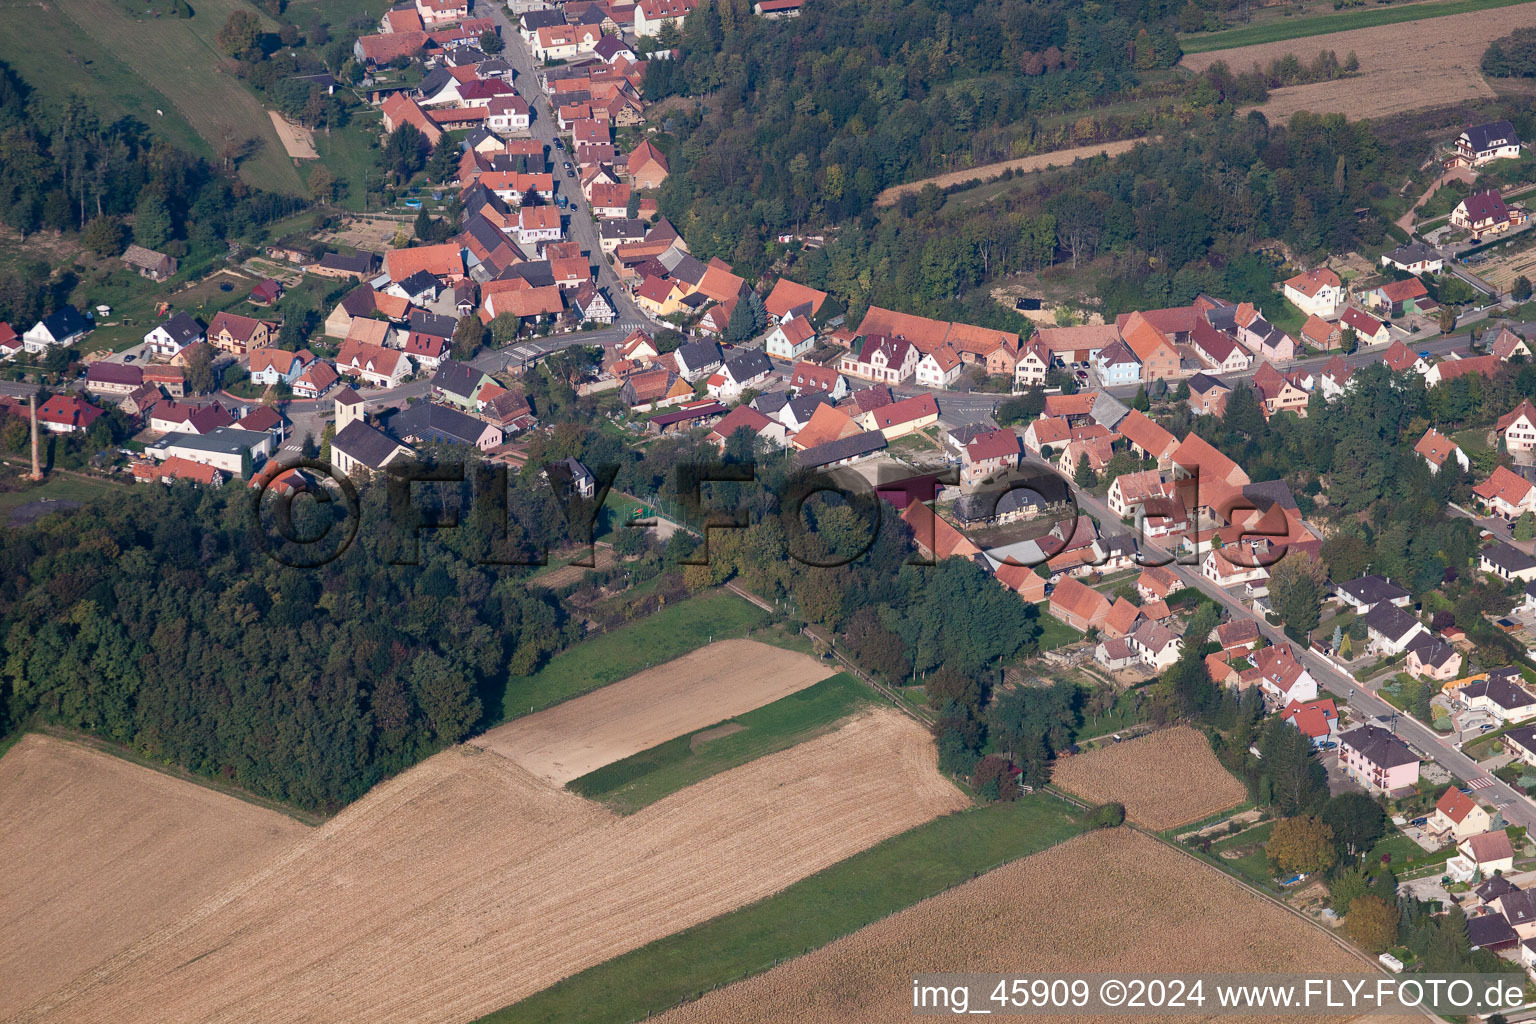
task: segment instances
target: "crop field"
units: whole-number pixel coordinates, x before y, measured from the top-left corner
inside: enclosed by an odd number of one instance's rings
[[[1423,0],[1423,2],[1395,3],[1388,7],[1295,17],[1283,17],[1218,32],[1180,36],[1180,46],[1187,55],[1341,32],[1475,12],[1526,3],[1530,0]]]
[[[1179,727],[1160,731],[1063,760],[1056,765],[1054,782],[1068,792],[1094,803],[1117,801],[1124,804],[1129,819],[1157,831],[1187,824],[1241,803],[1246,797],[1245,787],[1218,762],[1204,736],[1190,727]]]
[[[750,640],[736,639],[717,642],[593,692],[491,730],[472,742],[513,760],[534,775],[557,786],[669,740],[721,722],[804,689],[834,674],[823,662],[800,653]]]
[[[660,1024],[729,1021],[733,1024],[762,1024],[790,1020],[805,1024],[875,1024],[911,1017],[911,976],[926,972],[1151,973],[1204,972],[1375,972],[1372,963],[1338,945],[1324,930],[1298,918],[1218,872],[1146,836],[1124,828],[1090,833],[1000,868],[761,975],[714,992],[659,1017]],[[1107,1017],[1039,1015],[1030,1020],[1078,1024]],[[1274,1018],[1233,1016],[1219,1019],[1256,1023]]]
[[[834,727],[840,721],[882,699],[872,689],[845,673],[840,673],[763,706],[706,728],[682,735],[602,767],[569,782],[569,789],[582,796],[600,800],[621,813],[631,813],[703,778],[799,743]]]
[[[1502,292],[1508,292],[1517,277],[1523,276],[1530,280],[1536,280],[1536,247],[1527,247],[1520,251],[1513,252],[1507,255],[1497,255],[1478,263],[1470,268],[1478,277],[1497,288]],[[1527,243],[1528,239],[1522,238],[1515,244]]]
[[[310,830],[286,816],[62,739],[29,733],[0,759],[0,859],[6,878],[0,890],[0,1017],[6,1019],[38,998],[195,907],[232,882],[265,863]]]
[[[1299,110],[1343,114],[1353,119],[1383,116],[1428,107],[1494,97],[1478,67],[1487,43],[1533,21],[1531,4],[1475,10],[1453,16],[1337,32],[1307,38],[1304,42],[1279,41],[1187,55],[1181,65],[1199,72],[1221,59],[1240,72],[1295,52],[1305,62],[1322,50],[1333,50],[1341,60],[1352,50],[1360,60],[1361,73],[1353,78],[1273,89],[1267,102],[1258,107],[1270,120],[1283,120]]]
[[[29,83],[47,95],[61,96],[77,90],[95,96],[106,95],[110,106],[136,116],[154,128],[167,118],[189,125],[203,141],[192,150],[213,158],[227,140],[258,139],[258,148],[241,166],[242,177],[251,183],[276,192],[304,194],[306,190],[259,100],[226,67],[212,40],[232,10],[255,10],[237,0],[203,0],[194,6],[194,18],[133,17],[118,0],[49,0],[28,8],[9,0],[4,11],[7,18],[21,10],[33,31],[0,33],[0,60],[14,61]],[[55,65],[32,59],[28,53],[37,38],[45,39],[44,48],[66,47],[66,59]],[[168,135],[182,145],[191,143],[173,122]],[[262,16],[264,30],[273,31],[276,25]]]
[[[766,896],[881,841],[966,805],[966,798],[936,771],[933,741],[924,729],[894,711],[871,711],[830,734],[713,777],[625,818],[550,786],[506,758],[470,745],[451,749],[384,783],[254,874],[51,996],[27,1018],[76,1024],[192,1024],[215,1020],[322,1020],[330,1023],[465,1022],[526,997],[568,975]]]

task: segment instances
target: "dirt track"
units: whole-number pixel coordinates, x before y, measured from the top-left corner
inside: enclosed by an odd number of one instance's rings
[[[1333,50],[1341,62],[1351,50],[1359,57],[1362,74],[1352,78],[1272,90],[1269,100],[1258,107],[1270,120],[1285,120],[1298,110],[1343,114],[1352,119],[1383,116],[1412,110],[1492,97],[1494,93],[1485,82],[1478,66],[1489,41],[1532,23],[1530,5],[1521,5],[1189,55],[1180,63],[1197,72],[1222,59],[1235,71],[1245,71],[1292,53],[1307,63],[1321,50]]]
[[[893,205],[901,195],[908,192],[918,192],[926,185],[931,183],[944,188],[974,179],[985,181],[1001,176],[1008,168],[1018,172],[1031,172],[1069,165],[1078,159],[1101,155],[1115,156],[1128,151],[1144,139],[1139,138],[1082,146],[969,168],[887,188],[878,195],[875,202],[876,207]]]
[[[778,1024],[879,1024],[912,1018],[912,975],[931,972],[1042,973],[1138,973],[1288,971],[1373,973],[1371,965],[1334,944],[1326,934],[1267,902],[1220,873],[1127,828],[1092,833],[1004,867],[756,977],[719,990],[658,1018],[658,1024]],[[1110,1017],[1040,1015],[1021,1019],[1049,1024],[1116,1020]],[[1276,1021],[1276,1017],[1212,1016],[1213,1020],[1243,1024]],[[1339,1020],[1343,1018],[1291,1017],[1293,1021]],[[1199,1018],[1157,1017],[1165,1023]]]
[[[805,688],[833,674],[832,668],[808,656],[752,640],[735,639],[718,642],[609,686],[491,730],[472,742],[515,761],[534,775],[559,786],[596,769],[666,741],[754,709]]]
[[[289,157],[296,159],[318,159],[318,153],[315,149],[311,130],[290,121],[275,111],[268,111],[275,131]]]
[[[754,900],[903,830],[965,805],[965,798],[935,771],[933,743],[925,730],[891,710],[857,718],[834,733],[721,774],[623,819],[541,782],[504,757],[472,747],[456,747],[383,784],[260,871],[19,1018],[84,1024],[206,1024],[211,1021],[269,1021],[359,1024],[466,1022],[520,999],[575,971]]]
[[[23,737],[0,761],[0,872],[0,1020],[115,952],[170,921],[265,862],[311,830],[285,816],[64,740],[34,734]]]

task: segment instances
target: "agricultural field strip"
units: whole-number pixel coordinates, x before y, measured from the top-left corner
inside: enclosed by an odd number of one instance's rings
[[[29,733],[0,758],[0,819],[7,824],[0,838],[0,863],[5,863],[6,880],[0,892],[0,1020],[196,906],[205,899],[259,867],[310,831],[285,815],[65,740]]]
[[[974,179],[985,181],[999,176],[1011,168],[1016,173],[1026,173],[1071,165],[1076,159],[1086,159],[1101,155],[1113,157],[1130,150],[1138,143],[1148,141],[1146,137],[1092,144],[958,170],[887,188],[878,195],[875,201],[875,206],[891,206],[903,193],[915,193],[930,183],[942,189]]]
[[[1094,804],[1115,800],[1125,805],[1127,818],[1150,829],[1163,830],[1193,823],[1243,802],[1247,794],[1243,785],[1218,762],[1205,737],[1193,728],[1183,726],[1151,733],[1119,744],[1111,744],[1060,762],[1054,772],[1055,785]]]
[[[492,729],[472,742],[510,759],[551,784],[561,786],[596,769],[677,737],[754,709],[804,689],[833,674],[832,668],[809,656],[751,640],[737,639],[715,642],[679,658],[535,714]]]
[[[709,994],[660,1017],[661,1024],[730,1021],[734,1024],[761,1024],[790,1019],[807,1024],[875,1024],[910,1014],[910,977],[932,971],[1051,973],[1058,972],[1172,973],[1182,971],[1279,971],[1362,972],[1370,969],[1365,959],[1335,942],[1327,932],[1202,863],[1146,835],[1124,828],[1090,833],[998,869],[756,977]],[[1066,1024],[1107,1018],[1046,1015],[1032,1019]],[[1253,1024],[1273,1018],[1233,1016],[1220,1019]]]
[[[1432,0],[1432,2],[1397,4],[1387,8],[1292,18],[1217,32],[1180,36],[1179,43],[1185,54],[1204,53],[1363,29],[1464,14],[1527,3],[1531,0]]]
[[[932,741],[925,730],[888,709],[863,714],[830,734],[705,780],[624,819],[542,783],[511,761],[474,747],[455,747],[381,785],[264,869],[34,1006],[16,1020],[171,1024],[219,1019],[307,1019],[333,1022],[468,1021],[538,991],[565,976],[765,896],[882,840],[967,804],[963,795],[935,771]]]

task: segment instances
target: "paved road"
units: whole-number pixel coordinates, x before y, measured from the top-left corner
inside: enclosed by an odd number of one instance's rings
[[[1389,719],[1396,713],[1396,734],[1466,782],[1486,778],[1490,784],[1476,790],[1479,799],[1496,803],[1511,824],[1536,827],[1536,805],[1505,782],[1489,775],[1473,760],[1454,747],[1453,743],[1409,715],[1398,713],[1395,708],[1316,653],[1293,642],[1239,600],[1203,576],[1198,567],[1172,563],[1167,566],[1188,585],[1197,588],[1223,606],[1234,620],[1252,620],[1272,643],[1289,645],[1300,661],[1323,687],[1346,698],[1357,714]],[[1079,506],[1098,517],[1103,533],[1114,535],[1133,532],[1099,499],[1072,484]],[[1154,544],[1141,545],[1149,560],[1171,559],[1170,553]]]

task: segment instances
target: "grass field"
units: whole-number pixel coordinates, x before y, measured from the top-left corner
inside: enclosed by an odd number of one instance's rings
[[[1037,621],[1041,629],[1040,635],[1037,639],[1037,649],[1042,652],[1071,644],[1083,638],[1083,634],[1050,615],[1048,611],[1049,602],[1042,602],[1037,605]]]
[[[225,140],[257,139],[259,149],[240,166],[243,179],[271,191],[303,195],[306,189],[278,139],[266,111],[253,93],[225,68],[212,40],[232,11],[255,9],[236,0],[199,0],[192,19],[134,16],[117,0],[56,0],[33,8],[8,7],[8,17],[24,10],[28,31],[0,34],[0,59],[15,65],[32,86],[48,97],[61,97],[77,91],[94,98],[107,97],[108,108],[130,113],[156,128],[166,124],[167,137],[203,156],[216,156]],[[189,126],[203,142],[198,146],[180,126]],[[32,52],[40,39],[46,58],[40,59]],[[263,28],[274,31],[275,24],[263,16]]]
[[[60,474],[52,474],[40,485],[28,486],[20,490],[0,492],[0,526],[8,519],[13,510],[30,503],[39,501],[84,503],[108,494],[118,493],[125,489],[106,482]]]
[[[1210,852],[1220,860],[1223,865],[1241,874],[1251,882],[1263,888],[1271,887],[1274,879],[1263,844],[1266,843],[1273,828],[1273,822],[1266,822],[1242,833],[1213,843]],[[1221,856],[1232,852],[1235,856]]]
[[[1421,19],[1447,16],[1516,5],[1530,0],[1431,0],[1431,2],[1395,5],[1388,7],[1290,18],[1212,33],[1204,33],[1179,37],[1180,45],[1185,54],[1202,53],[1251,45],[1281,41],[1356,29],[1384,26]]]
[[[709,727],[676,738],[572,780],[566,787],[581,796],[601,801],[621,813],[630,814],[700,780],[814,737],[840,720],[879,700],[875,692],[844,672],[772,703]]]
[[[814,949],[993,868],[1060,843],[1080,831],[1071,807],[1047,795],[1032,795],[1014,803],[975,808],[942,817],[890,839],[760,901],[581,972],[532,997],[482,1019],[482,1024],[599,1024],[634,1021],[733,980],[769,969],[775,962]]]
[[[551,659],[541,670],[530,676],[508,678],[499,709],[488,709],[498,722],[537,711],[683,655],[714,640],[743,635],[768,621],[764,611],[724,590],[717,590],[668,606],[645,619],[584,641]]]

